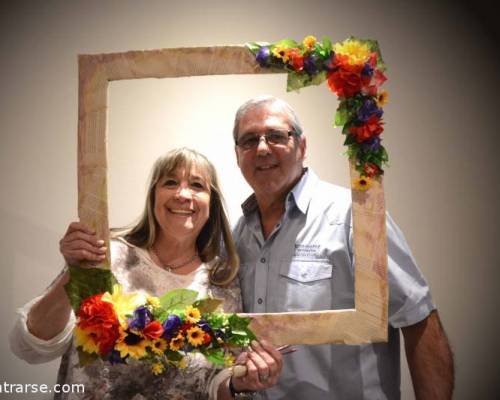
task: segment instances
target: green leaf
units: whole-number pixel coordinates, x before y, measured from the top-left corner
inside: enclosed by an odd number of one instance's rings
[[[215,312],[223,302],[223,300],[222,299],[210,298],[207,298],[196,301],[192,306],[198,308],[201,314]]]
[[[79,366],[82,367],[86,366],[91,364],[99,358],[99,356],[95,353],[88,353],[84,351],[81,347],[78,347],[77,350],[79,362]]]
[[[247,47],[252,53],[256,54],[259,50],[261,47],[270,46],[270,43],[266,42],[247,42],[246,44],[245,42],[245,47]]]
[[[170,312],[176,309],[182,309],[190,305],[195,301],[198,294],[196,291],[188,289],[175,289],[168,292],[161,297],[160,298],[160,302],[161,306],[165,311]]]
[[[329,53],[332,49],[332,44],[331,40],[328,36],[324,36],[322,39],[322,45],[324,49],[329,51]]]
[[[298,47],[299,45],[295,40],[289,39],[283,39],[273,44],[273,47],[280,47],[291,48]]]
[[[347,137],[346,138],[344,142],[344,145],[350,145],[356,143],[356,137],[353,135],[349,134],[345,136]]]
[[[208,361],[218,365],[224,365],[225,361],[225,356],[224,352],[221,348],[217,348],[215,349],[211,349],[207,350],[204,354]]]
[[[290,71],[287,77],[287,92],[298,90],[304,87],[315,85],[318,85],[322,83],[327,79],[327,75],[326,71],[322,71],[312,76],[308,75],[306,72],[302,72]]]
[[[92,268],[86,268],[69,266],[70,280],[65,286],[65,289],[70,303],[75,313],[79,311],[81,301],[90,296],[101,293],[108,292],[112,292],[113,285],[117,283],[116,279],[110,269]]]
[[[165,354],[168,360],[173,361],[181,361],[183,357],[183,355],[179,352],[170,350],[166,350],[164,354]]]

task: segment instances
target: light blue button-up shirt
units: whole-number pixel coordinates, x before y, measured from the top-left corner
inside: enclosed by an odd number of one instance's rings
[[[263,236],[257,204],[254,196],[249,197],[242,205],[243,213],[233,232],[241,262],[240,279],[245,312],[280,312],[354,308],[354,281],[352,236],[351,195],[349,190],[321,181],[309,168],[287,197],[284,215],[266,241]],[[400,399],[400,360],[399,327],[411,325],[425,318],[435,307],[431,298],[429,288],[417,266],[403,235],[391,218],[387,215],[387,229],[389,284],[389,342],[358,346],[336,345],[298,346],[298,352],[285,356],[283,372],[278,386],[267,391],[263,397],[270,399],[310,400],[350,399]]]

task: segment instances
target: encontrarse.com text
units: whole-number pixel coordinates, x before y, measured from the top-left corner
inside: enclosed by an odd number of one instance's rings
[[[4,382],[0,387],[0,393],[24,394],[33,393],[84,393],[85,389],[83,384],[56,384],[51,386],[44,384],[16,384]]]

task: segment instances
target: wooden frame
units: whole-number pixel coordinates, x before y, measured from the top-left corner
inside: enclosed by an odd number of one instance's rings
[[[221,46],[215,47],[181,48],[79,56],[78,182],[78,208],[80,220],[97,231],[98,236],[109,240],[107,190],[107,102],[108,82],[116,80],[230,74],[252,74],[276,72],[260,68],[251,52],[243,46]],[[387,258],[384,194],[382,183],[375,181],[373,186],[366,192],[353,191],[353,215],[355,270],[355,309],[273,314],[250,314],[253,318],[251,326],[258,336],[267,338],[275,344],[310,344],[333,343],[356,344],[383,341],[387,341],[388,307]],[[109,251],[102,267],[109,268],[110,256]],[[351,177],[356,177],[357,173],[351,165]]]

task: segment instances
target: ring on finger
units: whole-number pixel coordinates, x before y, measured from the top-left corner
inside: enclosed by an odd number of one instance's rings
[[[269,374],[259,374],[259,379],[261,382],[265,382],[268,381],[269,377]]]

